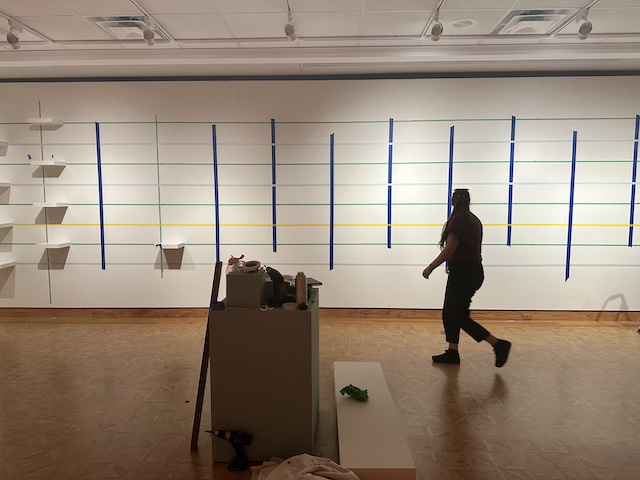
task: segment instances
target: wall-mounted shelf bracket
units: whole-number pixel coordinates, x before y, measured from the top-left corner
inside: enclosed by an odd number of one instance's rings
[[[64,125],[64,120],[58,118],[52,117],[41,117],[37,118],[29,118],[28,121],[33,127],[39,127],[50,130],[55,130],[59,128]]]
[[[58,166],[62,167],[67,165],[65,161],[57,159],[50,159],[48,160],[36,160],[30,161],[30,165],[35,166],[40,166],[44,167],[49,166]]]
[[[160,247],[164,250],[170,250],[181,249],[185,247],[185,243],[183,242],[181,243],[160,243],[156,244],[156,247]]]
[[[33,204],[33,206],[41,208],[67,208],[68,206],[68,202],[37,202]]]
[[[42,242],[44,243],[39,243],[36,245],[47,249],[56,249],[69,248],[71,244],[69,243],[71,242]]]

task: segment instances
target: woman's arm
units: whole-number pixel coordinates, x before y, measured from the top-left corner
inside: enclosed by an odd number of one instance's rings
[[[436,258],[424,269],[422,274],[424,278],[428,279],[430,275],[433,270],[446,261],[451,259],[458,246],[459,240],[457,236],[452,233],[448,233],[444,248]]]

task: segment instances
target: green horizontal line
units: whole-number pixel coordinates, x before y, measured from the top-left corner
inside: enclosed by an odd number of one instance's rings
[[[103,206],[108,207],[155,207],[159,206],[166,207],[214,207],[214,203],[183,204],[165,203],[104,203]],[[514,202],[512,206],[568,206],[568,202]],[[275,207],[329,207],[330,203],[277,203]],[[417,207],[424,206],[445,206],[447,202],[402,202],[398,203],[393,203],[392,206],[413,206]],[[364,207],[387,206],[387,202],[377,202],[375,203],[335,203],[334,206],[339,207]],[[585,202],[574,202],[574,206],[629,206],[629,202],[615,202],[607,203]],[[272,207],[272,203],[233,204],[229,203],[220,203],[219,207]],[[479,202],[472,204],[476,206],[508,206],[507,202]],[[4,206],[8,207],[19,206],[33,206],[33,203],[9,203],[5,204],[0,204],[0,208]],[[69,206],[82,206],[91,207],[98,206],[98,203],[69,203]]]
[[[205,121],[164,121],[148,120],[144,121],[65,121],[65,125],[93,125],[96,123],[103,125],[134,125],[138,124],[181,125],[270,125],[271,120],[259,121],[217,121],[213,120]],[[450,118],[428,119],[394,119],[394,123],[415,123],[466,122],[481,122],[485,121],[494,122],[511,121],[511,117],[502,117],[492,118],[487,117],[485,118]],[[515,117],[519,121],[619,121],[634,120],[635,117]],[[379,120],[361,120],[343,121],[339,120],[331,121],[280,121],[276,120],[276,124],[285,125],[316,125],[339,124],[384,124],[389,123],[389,119],[383,119]],[[28,122],[0,122],[0,125],[32,125]]]

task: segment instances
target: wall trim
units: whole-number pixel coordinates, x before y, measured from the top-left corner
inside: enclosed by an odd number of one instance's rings
[[[205,308],[0,308],[0,323],[19,321],[53,321],[57,322],[85,320],[105,320],[114,321],[118,320],[155,321],[162,319],[205,319],[209,310]],[[601,311],[523,310],[474,310],[471,315],[480,322],[516,322],[522,324],[532,323],[579,322],[623,322],[640,323],[640,311]],[[330,320],[345,319],[375,321],[441,321],[441,309],[433,309],[325,308],[320,308],[320,318]]]

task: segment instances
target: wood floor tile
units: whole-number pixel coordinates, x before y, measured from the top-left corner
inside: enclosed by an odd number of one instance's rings
[[[446,346],[439,322],[417,319],[390,320],[383,318],[323,318],[320,327],[320,412],[315,454],[339,462],[333,389],[333,361],[380,361],[416,463],[418,480],[636,480],[640,479],[640,336],[632,323],[594,322],[487,323],[495,335],[511,340],[514,346],[508,364],[496,370],[491,348],[463,336],[460,346],[461,366],[431,364],[431,355],[441,353]],[[210,461],[211,436],[206,431],[210,416],[207,393],[198,451],[190,452],[189,445],[205,325],[205,319],[112,320],[80,319],[30,322],[28,318],[0,319],[0,480],[33,479],[177,479],[248,480],[250,472],[229,472],[224,465]]]

